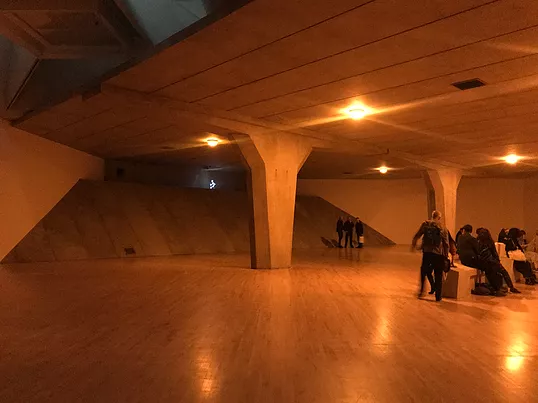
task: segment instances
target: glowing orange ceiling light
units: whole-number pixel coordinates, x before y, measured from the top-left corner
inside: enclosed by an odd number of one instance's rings
[[[367,115],[369,114],[369,112],[367,108],[362,105],[358,104],[354,105],[352,105],[347,108],[343,109],[341,112],[346,115],[350,118],[355,120],[359,120],[363,118]]]
[[[503,158],[505,162],[512,165],[516,164],[518,161],[522,159],[522,157],[515,154],[509,154]]]
[[[382,174],[386,174],[388,172],[389,168],[385,166],[382,166],[378,168],[378,171]]]
[[[220,141],[219,139],[215,138],[210,138],[205,140],[208,146],[213,148],[219,145]]]
[[[366,112],[364,109],[360,108],[352,108],[347,111],[347,113],[352,119],[357,120],[364,118],[366,116]]]

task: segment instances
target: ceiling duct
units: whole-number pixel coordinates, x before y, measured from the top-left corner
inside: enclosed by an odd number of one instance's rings
[[[112,0],[8,0],[0,2],[0,33],[28,50],[38,58],[47,59],[84,58],[127,53],[134,43],[138,35],[122,12]]]

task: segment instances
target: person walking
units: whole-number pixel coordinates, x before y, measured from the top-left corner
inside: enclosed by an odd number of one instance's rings
[[[423,296],[425,278],[433,271],[435,276],[435,297],[438,302],[442,300],[442,288],[443,272],[448,259],[448,251],[449,247],[448,234],[447,230],[442,226],[441,221],[442,216],[440,212],[436,210],[432,212],[432,218],[423,222],[412,240],[412,249],[416,249],[417,242],[422,238],[422,243],[421,247],[423,254],[421,267],[420,286],[419,298]]]
[[[352,221],[351,222],[351,217],[350,218],[349,216],[344,224],[343,228],[345,232],[345,246],[347,249],[348,243],[349,240],[350,247],[353,248],[353,235],[354,225]]]
[[[357,238],[358,248],[362,248],[364,244],[364,228],[363,224],[359,218],[357,216],[357,220],[355,226],[355,230]]]
[[[336,227],[336,231],[338,235],[338,247],[341,248],[342,248],[342,241],[344,229],[344,224],[343,217],[340,216],[337,221]]]

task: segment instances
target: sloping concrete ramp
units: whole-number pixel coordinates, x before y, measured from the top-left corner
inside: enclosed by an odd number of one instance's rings
[[[178,188],[114,182],[79,181],[71,190],[4,259],[2,263],[63,261],[87,259],[126,257],[163,256],[179,254],[224,253],[248,252],[250,248],[249,233],[249,207],[247,194],[242,192]],[[335,235],[335,222],[338,216],[347,214],[320,197],[298,196],[296,204],[294,248],[315,248],[333,246]],[[365,244],[370,245],[392,245],[392,241],[365,225]]]

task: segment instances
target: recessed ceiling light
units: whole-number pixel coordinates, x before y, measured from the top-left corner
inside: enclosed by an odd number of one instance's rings
[[[360,104],[354,104],[342,110],[341,112],[346,115],[350,118],[355,120],[359,120],[363,118],[367,115],[369,114],[369,109]]]
[[[219,139],[215,138],[209,138],[205,140],[208,146],[211,147],[215,147],[219,145],[220,141]]]
[[[378,168],[378,171],[382,174],[386,174],[388,172],[389,168],[385,166],[382,166]]]
[[[367,112],[365,111],[367,110],[362,107],[358,106],[351,106],[344,111],[346,115],[347,115],[352,119],[357,120],[361,119],[366,116]]]
[[[361,119],[366,116],[366,111],[362,108],[351,108],[353,109],[348,109],[347,113],[352,119],[357,120]]]
[[[521,161],[522,157],[515,154],[510,154],[502,158],[509,164],[516,164],[520,159]]]

